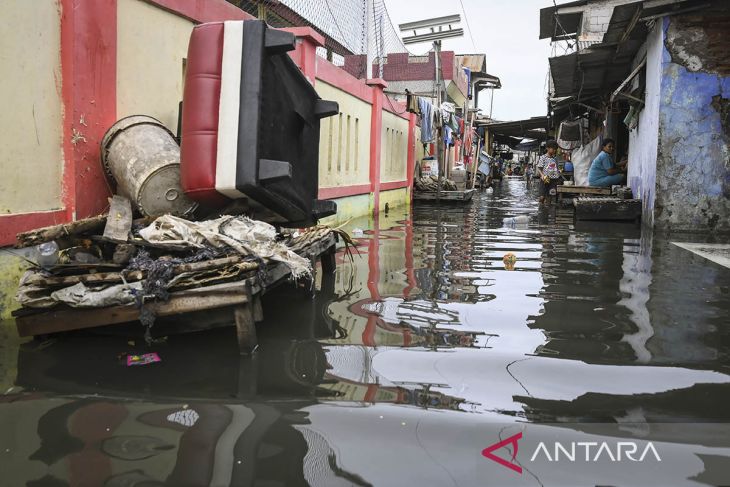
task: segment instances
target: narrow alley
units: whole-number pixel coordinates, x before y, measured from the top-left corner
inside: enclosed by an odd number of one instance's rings
[[[315,297],[302,289],[268,295],[270,312],[261,326],[261,351],[253,360],[240,357],[228,330],[177,336],[157,348],[166,359],[155,367],[130,373],[107,359],[125,349],[127,337],[83,335],[55,341],[19,343],[12,335],[3,339],[0,410],[2,467],[18,485],[36,477],[40,464],[54,464],[53,476],[73,481],[76,468],[91,469],[99,485],[182,485],[191,479],[214,477],[213,485],[394,485],[393,479],[407,478],[419,485],[475,485],[481,476],[509,479],[511,472],[492,462],[479,463],[474,456],[503,430],[553,438],[570,431],[581,441],[603,435],[609,437],[646,424],[642,440],[652,440],[662,454],[663,469],[650,471],[652,481],[675,486],[702,472],[702,462],[687,461],[683,453],[727,456],[729,380],[727,315],[730,310],[730,272],[663,239],[644,234],[636,224],[576,226],[556,209],[541,209],[522,178],[509,178],[479,194],[470,206],[417,205],[410,214],[395,209],[367,227],[367,219],[350,222],[348,230],[359,237],[352,262],[340,251],[336,274],[321,276]],[[616,484],[630,473],[640,486],[648,472],[637,467],[599,468],[586,465],[569,484]],[[562,471],[541,469],[514,485],[559,485]],[[87,446],[99,429],[116,433],[101,443],[104,459]],[[504,227],[504,218],[528,214],[528,224]],[[665,423],[683,423],[673,429],[660,427]],[[510,252],[517,260],[504,262]]]

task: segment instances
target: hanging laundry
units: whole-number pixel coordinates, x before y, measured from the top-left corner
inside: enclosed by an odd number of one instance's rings
[[[464,123],[463,119],[461,117],[455,116],[453,118],[455,123],[454,128],[455,131],[458,136],[461,137],[463,133]]]
[[[450,146],[454,144],[454,132],[450,125],[445,125],[443,128],[444,139],[444,143]]]
[[[431,102],[427,99],[422,97],[418,97],[418,103],[421,115],[421,141],[424,143],[431,143],[434,139],[433,123],[434,111]]]
[[[472,82],[471,84],[472,76],[471,69],[466,67],[462,68],[466,76],[467,82],[467,95],[470,100],[472,96]]]
[[[441,116],[443,125],[451,125],[453,130],[453,125],[454,121],[453,120],[455,113],[456,108],[454,104],[449,102],[443,102],[440,107]]]

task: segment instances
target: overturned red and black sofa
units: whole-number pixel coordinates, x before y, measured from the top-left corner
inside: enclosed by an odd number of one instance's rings
[[[223,208],[235,200],[245,199],[260,219],[291,226],[313,225],[318,219],[336,213],[336,203],[317,199],[320,120],[338,113],[338,103],[320,99],[315,90],[286,52],[295,49],[296,36],[287,32],[269,28],[265,22],[252,20],[208,23],[195,26],[189,43],[182,112],[181,147],[181,181],[183,189],[188,196],[207,208]]]

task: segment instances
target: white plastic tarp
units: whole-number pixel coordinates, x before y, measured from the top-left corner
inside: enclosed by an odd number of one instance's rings
[[[571,159],[574,169],[574,175],[573,175],[576,186],[588,186],[588,172],[593,159],[599,154],[601,147],[601,141],[602,137],[598,136],[589,143],[573,151]]]

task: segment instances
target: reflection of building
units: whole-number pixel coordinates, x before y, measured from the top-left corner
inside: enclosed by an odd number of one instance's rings
[[[437,348],[448,347],[470,347],[475,345],[476,337],[485,333],[458,329],[461,324],[458,311],[447,308],[445,304],[420,300],[408,301],[398,298],[389,297],[378,301],[368,300],[360,300],[348,305],[343,302],[332,303],[329,308],[330,315],[342,326],[348,327],[348,340],[335,339],[329,343],[346,343],[355,344],[360,343],[370,346],[401,346]],[[365,327],[361,334],[356,333],[361,326]]]
[[[468,404],[464,399],[451,396],[439,391],[434,391],[431,387],[448,388],[445,384],[416,383],[412,384],[392,383],[386,378],[379,376],[372,366],[374,357],[383,350],[364,346],[340,345],[326,347],[328,369],[322,382],[319,387],[326,399],[330,400],[369,403],[389,403],[435,409],[465,410],[464,407]],[[326,391],[332,394],[328,397]]]

